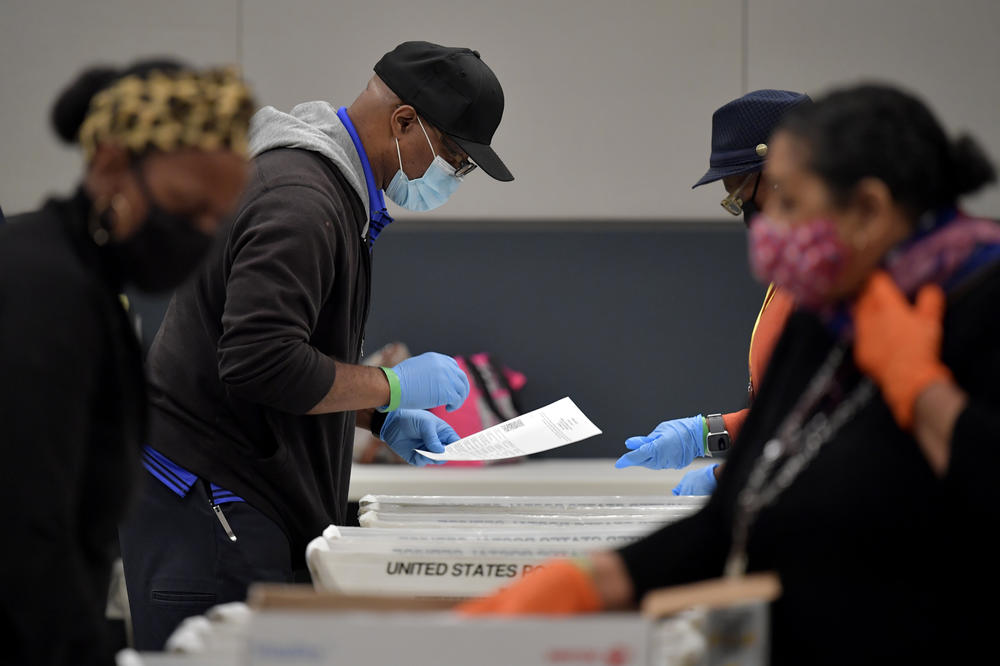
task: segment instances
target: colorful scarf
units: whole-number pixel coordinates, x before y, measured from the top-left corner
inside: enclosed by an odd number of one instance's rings
[[[953,208],[940,212],[927,222],[924,229],[889,253],[884,262],[884,266],[904,293],[912,297],[923,284],[937,283],[947,290],[979,268],[1000,259],[1000,225],[996,221],[971,217]]]
[[[980,269],[991,264],[1000,262],[1000,224],[993,220],[970,217],[953,207],[927,214],[918,225],[918,232],[890,251],[882,263],[882,268],[888,272],[902,292],[911,300],[924,284],[937,283],[947,292]],[[843,339],[853,338],[853,323],[848,302],[818,311],[818,315],[834,335]]]

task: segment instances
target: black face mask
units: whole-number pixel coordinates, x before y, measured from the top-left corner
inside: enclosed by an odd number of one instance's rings
[[[213,245],[214,237],[196,229],[190,216],[167,212],[157,204],[140,172],[137,177],[149,207],[144,223],[135,234],[121,242],[113,242],[108,245],[116,256],[124,279],[145,292],[153,293],[170,291],[180,285],[200,264]]]
[[[741,205],[745,225],[748,229],[754,216],[761,212],[755,201],[755,199],[758,189],[761,176],[759,172],[756,178],[753,190],[750,197]]]
[[[743,203],[741,207],[742,208],[743,220],[748,229],[754,217],[759,213],[759,209],[755,202],[751,199]]]

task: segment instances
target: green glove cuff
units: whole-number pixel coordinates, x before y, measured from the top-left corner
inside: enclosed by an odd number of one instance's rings
[[[401,400],[401,384],[398,376],[391,368],[379,366],[386,376],[390,389],[390,399],[388,405],[376,409],[380,412],[392,412],[399,408]]]
[[[707,437],[709,432],[709,428],[707,419],[702,415],[703,427],[703,435],[702,437],[703,455],[708,457],[709,453],[707,446]]]

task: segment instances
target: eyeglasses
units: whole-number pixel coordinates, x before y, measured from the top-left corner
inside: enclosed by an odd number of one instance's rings
[[[462,177],[470,173],[479,166],[467,157],[457,165],[455,172],[455,177]],[[439,131],[440,135],[445,146],[453,155],[457,155],[463,152],[459,146],[442,132]]]
[[[760,172],[750,172],[739,186],[733,192],[728,194],[720,203],[725,210],[734,216],[738,216],[742,214],[742,206],[744,202],[739,196],[743,189],[749,184],[750,180],[756,176],[759,180]]]
[[[471,161],[470,159],[466,158],[460,163],[456,169],[455,174],[456,177],[463,177],[478,168],[478,165]]]
[[[451,155],[458,155],[464,152],[460,147],[443,132],[438,128],[429,122],[427,126],[432,128],[439,137],[442,143]],[[479,166],[467,157],[461,160],[455,169],[455,177],[462,177],[474,171]],[[426,136],[427,131],[422,122],[418,116],[418,120]],[[403,105],[400,104],[395,107],[398,108]],[[432,152],[434,149],[433,144],[431,146]],[[428,136],[428,143],[430,141]]]

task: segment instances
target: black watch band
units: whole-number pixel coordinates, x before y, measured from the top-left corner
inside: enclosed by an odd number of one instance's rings
[[[381,431],[389,412],[381,412],[377,410],[373,410],[373,414],[371,418],[370,427],[371,433],[377,438],[381,439]]]
[[[731,446],[731,439],[725,425],[725,422],[721,414],[710,414],[705,417],[707,422],[708,430],[706,437],[706,448],[709,456],[727,452]]]

